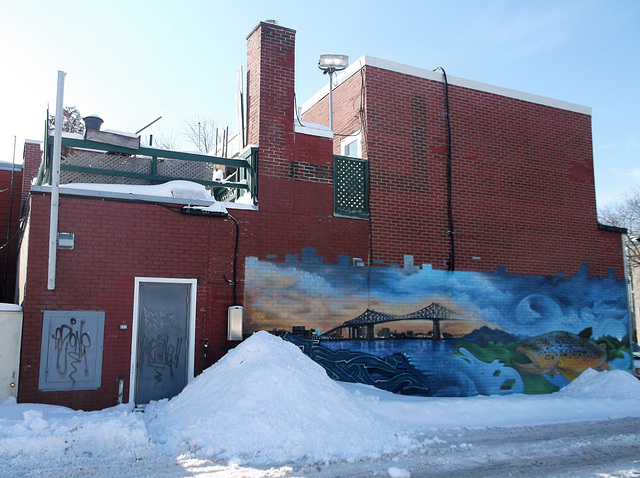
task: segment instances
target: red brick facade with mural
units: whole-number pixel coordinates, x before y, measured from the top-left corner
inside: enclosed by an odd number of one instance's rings
[[[620,232],[599,228],[596,215],[590,113],[586,108],[554,102],[536,101],[527,96],[455,79],[449,79],[449,117],[451,121],[451,175],[448,183],[448,132],[445,111],[445,87],[442,74],[402,68],[366,57],[362,68],[354,66],[343,75],[334,90],[334,135],[309,122],[328,125],[328,99],[321,95],[309,103],[299,124],[294,111],[295,31],[269,23],[260,23],[247,38],[247,144],[258,147],[256,208],[227,207],[230,216],[183,215],[182,207],[190,203],[110,196],[66,194],[61,190],[58,230],[74,233],[74,249],[57,252],[55,289],[47,289],[50,195],[46,188],[35,188],[29,199],[29,216],[22,249],[26,264],[21,297],[24,313],[19,401],[61,404],[76,408],[99,409],[129,399],[136,365],[132,363],[132,335],[136,329],[136,278],[196,279],[195,344],[190,344],[195,376],[238,342],[227,340],[227,315],[229,306],[240,305],[256,291],[245,290],[247,257],[280,264],[309,252],[327,265],[357,258],[373,268],[406,263],[409,255],[415,265],[428,264],[436,271],[460,271],[560,277],[576,275],[585,264],[591,277],[624,279]],[[104,311],[100,378],[85,390],[63,385],[43,386],[42,360],[44,311]],[[341,155],[341,141],[360,131],[362,158],[368,159],[368,218],[354,218],[334,213],[334,155]],[[25,186],[36,175],[42,152],[31,143],[25,146]],[[81,354],[66,364],[56,363],[59,370],[67,365],[80,369],[87,357]],[[60,351],[62,335],[50,345]],[[246,311],[245,321],[257,321],[248,315],[257,307]],[[286,301],[286,284],[282,286],[281,300]],[[167,362],[169,346],[160,358]]]

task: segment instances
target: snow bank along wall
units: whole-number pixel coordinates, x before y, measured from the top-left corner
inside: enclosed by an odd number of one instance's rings
[[[336,378],[366,382],[399,392],[433,395],[467,395],[477,393],[546,392],[560,387],[586,366],[629,368],[628,326],[620,233],[597,226],[589,110],[451,78],[449,92],[452,141],[451,182],[447,175],[448,146],[443,75],[366,58],[343,74],[334,92],[334,135],[299,123],[294,116],[294,30],[262,22],[247,37],[247,142],[259,147],[258,210],[228,210],[239,223],[237,297],[245,309],[245,333],[263,329],[284,335],[321,363]],[[58,252],[55,290],[47,290],[48,193],[38,192],[31,195],[24,299],[24,320],[19,400],[61,404],[84,409],[102,408],[132,398],[139,403],[163,396],[153,394],[155,386],[171,396],[236,343],[226,340],[227,308],[232,305],[235,226],[231,218],[184,216],[160,203],[62,195],[58,230],[75,233],[75,249]],[[351,151],[364,159],[369,176],[366,211],[336,213],[334,156]],[[305,109],[303,120],[328,124],[327,96],[317,96]],[[163,388],[181,369],[186,378],[175,390]],[[180,311],[168,302],[173,293],[189,305]],[[179,336],[162,327],[169,323],[187,327]],[[142,366],[150,374],[142,383],[131,382]],[[351,138],[360,138],[359,148],[344,150]],[[455,241],[451,242],[449,214],[453,217]],[[541,361],[557,352],[558,361]],[[163,280],[176,286],[164,290]]]

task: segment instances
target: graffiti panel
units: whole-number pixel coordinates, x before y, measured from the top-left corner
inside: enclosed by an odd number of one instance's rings
[[[90,390],[99,388],[101,384],[105,312],[101,311],[54,311],[48,310],[44,311],[39,382],[39,390]]]
[[[304,249],[301,256],[290,255],[282,262],[246,258],[245,308],[249,332],[267,330],[294,343],[323,367],[333,379],[364,383],[397,393],[432,396],[462,396],[554,392],[586,370],[629,369],[631,365],[626,284],[616,279],[612,270],[606,278],[591,278],[586,265],[574,276],[533,276],[511,275],[500,269],[495,273],[433,270],[429,265],[415,266],[412,256],[405,256],[405,264],[385,267],[363,267],[348,257],[341,257],[337,264],[327,264],[310,249]]]

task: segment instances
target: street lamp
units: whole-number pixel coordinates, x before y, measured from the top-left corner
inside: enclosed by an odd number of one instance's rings
[[[319,57],[318,68],[322,70],[324,74],[328,74],[330,79],[329,83],[330,89],[329,93],[330,103],[330,128],[333,132],[333,104],[332,91],[333,87],[332,82],[332,77],[335,72],[343,70],[348,66],[348,55],[332,54],[324,54]]]

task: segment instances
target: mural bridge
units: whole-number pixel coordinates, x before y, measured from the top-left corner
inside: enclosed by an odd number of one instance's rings
[[[444,320],[461,320],[453,316],[455,312],[435,302],[428,306],[412,313],[404,315],[397,315],[382,313],[368,308],[363,314],[340,325],[320,335],[321,338],[343,337],[342,332],[345,328],[348,332],[347,339],[362,340],[374,340],[375,336],[374,331],[374,327],[379,324],[391,322],[414,320],[431,320],[433,323],[433,340],[442,340],[442,335],[440,329],[440,322]]]

